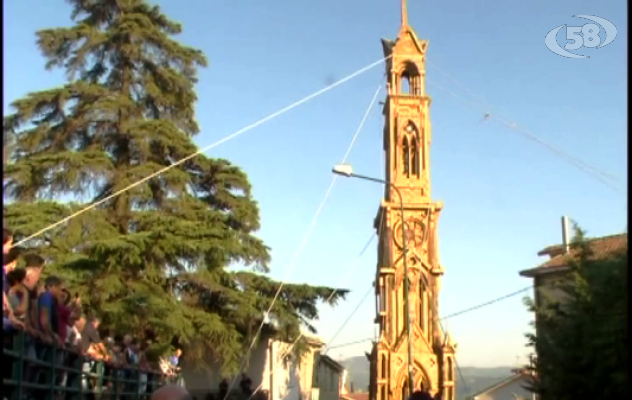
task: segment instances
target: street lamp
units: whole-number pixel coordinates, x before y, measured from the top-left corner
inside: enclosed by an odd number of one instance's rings
[[[407,323],[406,327],[408,339],[408,383],[409,397],[414,391],[414,381],[413,356],[412,329],[410,312],[409,284],[407,258],[407,237],[406,226],[404,216],[404,207],[403,198],[399,189],[393,184],[385,180],[361,175],[353,173],[352,166],[347,164],[340,164],[333,167],[332,172],[338,175],[366,180],[390,186],[397,194],[400,200],[400,204],[402,239],[403,263],[405,280],[404,281],[404,290],[406,314]]]

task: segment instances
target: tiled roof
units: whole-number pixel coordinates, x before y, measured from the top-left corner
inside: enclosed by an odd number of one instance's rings
[[[345,367],[341,364],[337,362],[330,357],[325,355],[321,355],[319,361],[328,364],[332,367],[337,371],[342,373],[345,369]]]
[[[471,396],[467,399],[475,399],[479,396],[483,395],[488,394],[512,383],[522,379],[526,381],[532,376],[526,372],[515,373],[515,371],[511,376],[486,388]]]
[[[627,232],[622,234],[613,235],[597,238],[587,239],[586,241],[593,254],[592,259],[602,259],[606,257],[623,251],[628,248]],[[571,245],[568,253],[564,253],[564,245],[558,244],[559,245],[550,246],[540,251],[537,255],[549,255],[551,258],[536,268],[521,272],[521,275],[526,276],[533,275],[545,269],[566,267],[578,254],[578,250]]]

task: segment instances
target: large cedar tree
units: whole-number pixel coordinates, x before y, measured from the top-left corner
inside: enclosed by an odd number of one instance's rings
[[[165,345],[177,340],[185,346],[187,359],[200,362],[209,351],[229,371],[235,371],[280,284],[268,278],[269,248],[253,234],[259,229],[259,211],[246,174],[227,160],[198,156],[126,191],[44,233],[26,244],[48,258],[47,272],[63,276],[83,297],[85,304],[101,315],[103,324],[119,332],[147,333]],[[155,7],[142,0],[70,0],[75,26],[38,31],[37,43],[47,61],[46,68],[63,68],[67,74],[66,85],[33,93],[13,102],[13,113],[4,118],[4,130],[11,145],[4,176],[5,221],[18,235],[27,236],[166,167],[198,150],[192,139],[200,131],[194,117],[196,94],[194,89],[197,69],[208,64],[202,51],[182,45],[172,38],[183,29]],[[301,328],[313,329],[311,322],[318,318],[317,303],[330,297],[333,288],[290,284],[284,286],[270,318],[280,339],[295,340]],[[332,305],[347,293],[342,289],[331,298]],[[246,266],[238,271],[228,268],[234,265]]]

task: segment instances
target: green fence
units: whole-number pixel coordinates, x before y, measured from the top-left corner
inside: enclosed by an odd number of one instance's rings
[[[145,399],[159,387],[171,380],[162,374],[133,368],[117,368],[102,362],[92,360],[67,349],[45,344],[35,340],[22,332],[11,334],[5,332],[3,347],[3,400],[22,400],[26,399],[49,400],[82,400],[86,399],[105,400],[138,400]]]

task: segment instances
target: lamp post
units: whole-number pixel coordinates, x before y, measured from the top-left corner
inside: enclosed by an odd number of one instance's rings
[[[406,226],[404,216],[404,206],[402,194],[398,188],[393,184],[385,180],[361,175],[353,173],[351,165],[345,164],[335,165],[332,170],[333,174],[349,177],[361,179],[390,186],[397,194],[400,201],[400,206],[402,237],[403,264],[405,280],[404,281],[404,290],[406,314],[406,328],[408,339],[408,385],[409,397],[414,391],[413,346],[411,333],[412,331],[412,326],[410,312],[409,283],[407,259],[407,237]]]

